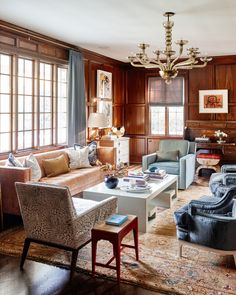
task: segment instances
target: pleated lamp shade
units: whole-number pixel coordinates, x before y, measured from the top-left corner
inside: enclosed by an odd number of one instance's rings
[[[106,128],[108,127],[108,123],[107,116],[103,113],[91,113],[89,114],[88,123],[88,127],[93,128]]]

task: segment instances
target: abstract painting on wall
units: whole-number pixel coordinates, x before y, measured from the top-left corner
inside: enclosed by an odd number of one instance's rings
[[[228,91],[229,90],[226,89],[222,90],[199,90],[199,113],[228,113]]]

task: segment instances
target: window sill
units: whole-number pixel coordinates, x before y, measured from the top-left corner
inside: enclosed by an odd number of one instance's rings
[[[67,145],[58,145],[54,146],[50,146],[44,147],[37,149],[30,149],[14,152],[10,151],[10,152],[0,154],[0,160],[4,160],[8,158],[9,153],[11,153],[11,152],[17,157],[26,156],[32,153],[33,154],[37,154],[50,151],[61,149],[68,147]]]

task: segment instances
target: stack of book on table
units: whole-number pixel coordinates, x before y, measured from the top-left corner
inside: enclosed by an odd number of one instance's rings
[[[129,171],[127,176],[123,178],[123,183],[126,185],[133,185],[141,187],[143,187],[147,185],[147,182],[145,182],[149,179],[149,175],[144,173],[140,171]]]
[[[156,171],[152,171],[148,170],[144,171],[144,174],[148,175],[150,180],[161,180],[167,177],[168,175],[165,170],[159,169],[154,170]]]
[[[109,225],[119,226],[123,224],[127,219],[128,221],[128,216],[126,215],[121,215],[116,214],[112,215],[106,219],[105,223]]]

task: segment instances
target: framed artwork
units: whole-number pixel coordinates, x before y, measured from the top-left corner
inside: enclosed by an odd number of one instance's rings
[[[226,89],[222,90],[199,90],[199,113],[228,113],[228,91],[229,90]]]
[[[101,70],[97,70],[97,97],[103,99],[112,99],[112,73]]]
[[[106,100],[98,100],[97,103],[97,112],[102,113],[103,113],[107,116],[108,126],[108,127],[112,127],[112,101]]]

